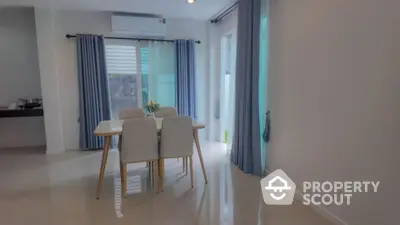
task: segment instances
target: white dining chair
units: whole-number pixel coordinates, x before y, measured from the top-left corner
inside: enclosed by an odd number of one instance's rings
[[[176,108],[172,107],[161,107],[154,112],[154,116],[157,118],[172,117],[173,117],[177,116],[177,112]],[[182,162],[183,166],[183,169],[184,173],[186,168],[186,174],[187,172],[187,162],[184,158]],[[177,158],[177,161],[179,161],[179,158]]]
[[[158,161],[159,157],[158,146],[158,136],[157,126],[155,120],[151,118],[140,118],[135,119],[129,119],[124,121],[123,126],[121,138],[120,151],[120,165],[121,169],[122,191],[123,197],[126,198],[127,186],[127,164],[134,163],[139,163],[144,162],[149,163],[152,169],[152,174],[150,174],[153,180],[153,184],[155,184],[155,189],[158,193]]]
[[[177,116],[177,110],[173,107],[161,107],[154,112],[154,116],[157,118],[161,118],[172,117]]]
[[[145,118],[145,114],[143,109],[139,108],[125,108],[127,109],[122,109],[119,114],[119,119],[122,120],[137,118]],[[120,147],[121,141],[121,134],[119,137],[118,144],[118,148],[121,149]]]
[[[119,115],[119,119],[123,120],[127,119],[140,118],[145,118],[145,114],[143,109],[139,108],[128,108],[130,109],[125,109],[121,110]]]
[[[193,188],[194,184],[193,165],[193,132],[192,117],[168,117],[163,119],[162,124],[161,134],[160,149],[160,163],[161,182],[160,186],[162,192],[164,188],[164,159],[169,158],[175,158],[182,157],[190,161],[191,181],[191,187]]]

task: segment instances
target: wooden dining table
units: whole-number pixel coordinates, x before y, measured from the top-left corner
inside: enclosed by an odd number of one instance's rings
[[[94,132],[95,135],[104,137],[104,146],[98,180],[98,184],[96,198],[99,199],[101,194],[103,180],[109,151],[111,143],[112,136],[117,135],[122,135],[123,120],[104,120],[106,121],[101,121],[95,129]],[[198,134],[198,130],[206,128],[205,124],[193,122],[193,136],[199,158],[204,179],[206,184],[208,183],[207,176],[204,165],[204,163],[200,146]],[[155,118],[157,126],[158,131],[160,132],[162,128],[162,118]]]

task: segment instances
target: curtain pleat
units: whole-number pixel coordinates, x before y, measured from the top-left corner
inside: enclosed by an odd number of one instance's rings
[[[259,46],[260,24],[260,16],[261,0],[239,0],[238,7],[238,36],[237,47],[236,78],[235,118],[234,131],[231,155],[231,161],[241,169],[244,173],[250,173],[261,176],[262,172],[260,140],[259,103]]]
[[[177,75],[176,86],[176,104],[177,110],[179,115],[186,116],[190,116],[196,120],[196,110],[195,79],[195,44],[194,40],[176,40],[176,63],[177,67],[176,71]]]
[[[76,36],[77,48],[78,70],[80,113],[79,121],[80,125],[80,149],[98,149],[103,148],[104,142],[103,138],[94,135],[94,130],[99,123],[104,120],[108,120],[111,118],[107,75],[105,60],[105,56],[104,41],[103,37],[94,35],[87,35],[79,34]]]

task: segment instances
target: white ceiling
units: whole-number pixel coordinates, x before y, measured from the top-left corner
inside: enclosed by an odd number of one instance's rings
[[[167,18],[189,18],[203,20],[209,19],[231,2],[233,0],[196,0],[196,3],[192,4],[188,4],[183,0],[0,0],[0,5],[9,6],[30,6],[59,9],[72,9],[89,10],[112,11],[130,12],[154,14],[161,15]]]

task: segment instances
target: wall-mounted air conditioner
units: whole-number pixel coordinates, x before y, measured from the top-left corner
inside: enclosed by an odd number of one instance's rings
[[[112,15],[111,17],[112,33],[116,34],[127,35],[138,37],[165,37],[166,31],[166,20],[162,18],[147,17],[143,17],[128,15]]]

